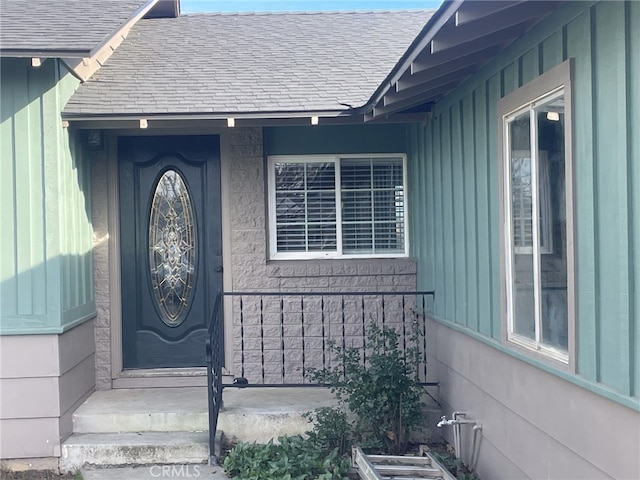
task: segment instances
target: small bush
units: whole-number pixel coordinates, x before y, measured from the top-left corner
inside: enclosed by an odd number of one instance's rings
[[[313,441],[300,436],[278,437],[279,445],[272,442],[261,444],[239,442],[230,452],[223,464],[225,471],[232,477],[247,480],[338,480],[345,479],[350,466],[349,460],[339,456],[336,448],[327,454],[319,450]]]
[[[312,430],[307,433],[309,439],[320,451],[328,453],[336,449],[339,455],[344,455],[349,452],[351,444],[351,434],[352,426],[348,419],[347,415],[344,411],[337,408],[321,407],[312,412],[308,412],[302,415],[314,425]]]
[[[363,349],[359,348],[342,349],[334,345],[330,346],[336,357],[337,361],[333,367],[311,373],[316,380],[328,383],[339,401],[346,405],[356,418],[353,434],[353,439],[365,450],[401,454],[405,452],[410,434],[417,428],[420,422],[422,405],[420,398],[422,391],[417,379],[417,369],[419,355],[418,344],[419,332],[415,329],[410,344],[404,352],[399,346],[397,333],[389,327],[381,328],[374,324],[370,324],[367,337],[366,362]]]

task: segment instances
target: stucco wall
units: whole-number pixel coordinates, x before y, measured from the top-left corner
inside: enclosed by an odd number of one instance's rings
[[[634,410],[586,390],[502,352],[483,342],[434,321],[427,323],[430,378],[440,382],[439,397],[444,414],[450,415],[454,411],[467,411],[467,416],[482,425],[482,438],[479,452],[478,471],[481,478],[494,479],[635,479],[640,478],[640,464],[637,459],[640,442],[639,414]],[[465,460],[469,461],[471,428],[463,427],[463,453]],[[449,441],[453,442],[451,428],[446,427],[439,430]]]

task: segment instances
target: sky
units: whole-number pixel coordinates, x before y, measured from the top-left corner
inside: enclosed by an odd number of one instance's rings
[[[181,13],[212,12],[251,12],[284,11],[305,11],[368,10],[413,9],[436,9],[442,1],[439,0],[181,0]]]

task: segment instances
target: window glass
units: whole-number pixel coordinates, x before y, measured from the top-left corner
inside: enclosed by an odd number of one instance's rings
[[[568,350],[567,245],[567,232],[565,186],[565,151],[564,94],[560,91],[541,98],[507,116],[505,130],[508,180],[509,184],[505,190],[508,200],[507,210],[511,228],[509,233],[510,245],[507,264],[510,285],[509,296],[509,338],[537,349],[551,349],[561,353]]]
[[[405,239],[404,158],[400,156],[372,156],[368,157],[328,157],[317,161],[303,158],[284,161],[270,161],[270,173],[274,178],[270,184],[274,191],[270,193],[271,211],[275,218],[275,248],[271,253],[277,258],[296,258],[295,252],[308,255],[319,252],[332,256],[351,255],[405,255],[406,245]]]
[[[523,336],[535,340],[535,310],[534,287],[533,233],[532,190],[530,117],[529,112],[525,111],[510,122],[509,127],[509,148],[511,175],[511,198],[513,255],[512,264],[513,292],[513,310],[512,314],[514,319],[513,332]]]
[[[277,250],[285,252],[305,252],[329,250],[336,250],[336,208],[335,185],[335,165],[331,163],[274,163],[275,179],[275,207],[277,239]]]
[[[371,254],[380,253],[404,253],[404,206],[403,161],[399,158],[372,158],[370,159],[341,159],[341,173],[343,220],[343,249],[345,253]]]
[[[544,164],[546,168],[541,170],[538,180],[540,191],[547,194],[540,196],[540,211],[545,213],[547,220],[540,228],[548,228],[548,232],[541,231],[541,235],[547,233],[549,247],[545,255],[541,255],[540,264],[542,342],[566,350],[568,345],[567,266],[567,231],[565,189],[564,110],[564,95],[543,104],[535,109],[538,137],[538,157],[545,160]]]

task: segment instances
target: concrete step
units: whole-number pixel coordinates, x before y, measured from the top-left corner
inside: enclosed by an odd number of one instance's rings
[[[208,432],[145,432],[143,433],[104,433],[74,434],[63,443],[60,460],[60,469],[64,472],[73,472],[87,465],[98,466],[185,464],[200,464],[208,461],[209,455]]]
[[[206,388],[200,387],[120,389],[96,392],[73,413],[73,435],[62,445],[61,470],[71,473],[84,465],[100,466],[188,464],[208,461],[208,409]],[[223,395],[224,404],[219,416],[218,429],[231,441],[264,442],[282,435],[302,434],[310,428],[302,414],[321,406],[335,405],[335,399],[327,388],[225,388]]]
[[[206,462],[208,458],[208,409],[206,388],[200,387],[121,389],[96,392],[73,414],[74,433],[62,446],[61,469],[70,472],[84,465],[100,466],[186,464]],[[336,401],[329,389],[316,387],[298,388],[224,388],[223,404],[218,421],[218,432],[222,431],[228,440],[264,443],[279,436],[300,434],[310,429],[310,425],[302,415],[319,407],[336,405]],[[427,405],[423,413],[424,430],[416,433],[416,439],[424,443],[434,432],[441,413],[437,404],[426,399]]]
[[[208,430],[208,412],[206,387],[182,387],[180,388],[118,389],[95,392],[73,413],[73,433],[101,433],[203,431]]]

